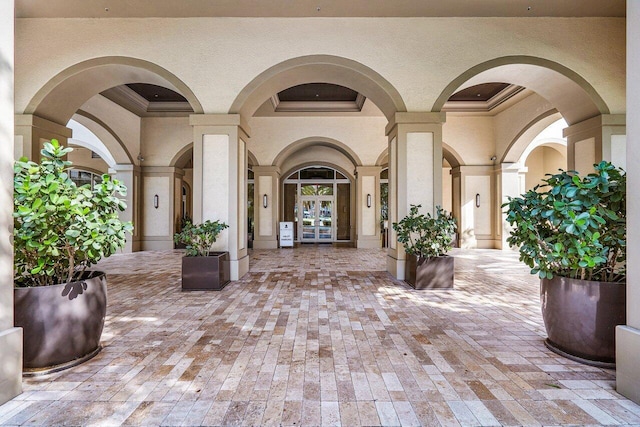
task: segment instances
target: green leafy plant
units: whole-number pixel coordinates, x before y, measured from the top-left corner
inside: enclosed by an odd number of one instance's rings
[[[513,228],[507,241],[510,245],[519,247],[520,260],[532,268],[531,273],[547,279],[559,276],[577,279],[611,282],[623,282],[626,275],[626,173],[622,170],[605,161],[595,165],[595,172],[581,178],[575,171],[562,171],[558,174],[548,175],[544,182],[520,197],[510,199],[502,207],[508,207],[507,220]]]
[[[222,231],[229,226],[221,221],[212,221],[208,220],[201,224],[186,223],[181,232],[174,234],[174,242],[186,245],[186,256],[207,256],[212,249],[213,243],[217,242],[217,238]]]
[[[455,219],[447,212],[439,206],[436,207],[436,214],[433,218],[431,214],[419,214],[419,209],[422,205],[411,205],[409,214],[397,223],[393,223],[393,227],[397,234],[398,241],[403,244],[406,253],[414,255],[423,258],[431,258],[445,255],[452,247],[452,240],[457,227]]]
[[[16,286],[42,286],[71,282],[80,278],[86,269],[101,259],[110,256],[125,244],[127,232],[131,234],[133,227],[131,222],[121,222],[117,213],[127,207],[117,195],[126,196],[126,187],[107,175],[102,175],[102,181],[92,190],[89,185],[78,186],[70,179],[68,170],[72,164],[64,158],[72,149],[62,147],[55,139],[44,144],[41,164],[22,158],[14,165],[14,277]]]

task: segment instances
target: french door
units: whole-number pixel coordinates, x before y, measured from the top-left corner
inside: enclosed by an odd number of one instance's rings
[[[334,239],[334,200],[333,196],[303,196],[301,199],[302,208],[300,213],[301,217],[299,221],[302,225],[301,242],[332,242]]]

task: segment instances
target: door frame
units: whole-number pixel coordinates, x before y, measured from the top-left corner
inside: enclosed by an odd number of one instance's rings
[[[298,223],[300,227],[298,231],[299,239],[300,243],[331,243],[335,241],[336,233],[335,208],[336,203],[335,199],[335,195],[316,195],[304,196],[300,195],[300,203],[301,209],[298,210]],[[331,203],[331,234],[329,239],[320,239],[319,227],[320,207],[322,201],[327,201]],[[304,238],[304,201],[314,201],[314,238]]]

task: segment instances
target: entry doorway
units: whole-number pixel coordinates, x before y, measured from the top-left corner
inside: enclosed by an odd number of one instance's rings
[[[332,242],[334,238],[334,201],[333,197],[321,196],[302,196],[302,210],[300,213],[302,217],[300,220],[302,224],[302,242],[313,242],[317,243],[326,242]]]

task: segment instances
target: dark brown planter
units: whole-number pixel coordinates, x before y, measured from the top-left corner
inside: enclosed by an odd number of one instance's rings
[[[209,290],[222,290],[230,279],[230,273],[229,256],[228,252],[210,252],[208,257],[182,257],[182,291]]]
[[[449,256],[443,256],[431,258],[419,258],[414,255],[407,255],[405,281],[410,284],[413,288],[418,290],[427,289],[452,289],[454,284],[454,258]]]
[[[107,300],[107,285],[105,273],[93,272],[87,275],[87,279],[81,281],[44,287],[14,288],[14,318],[15,326],[23,327],[23,366],[26,371],[34,371],[40,373],[51,372],[74,366],[92,357],[100,351],[100,339],[105,320]]]
[[[615,326],[626,323],[626,284],[589,281],[559,277],[555,277],[551,280],[541,279],[541,295],[542,313],[548,337],[545,343],[550,349],[562,355],[581,362],[599,366],[612,367],[615,362]]]

